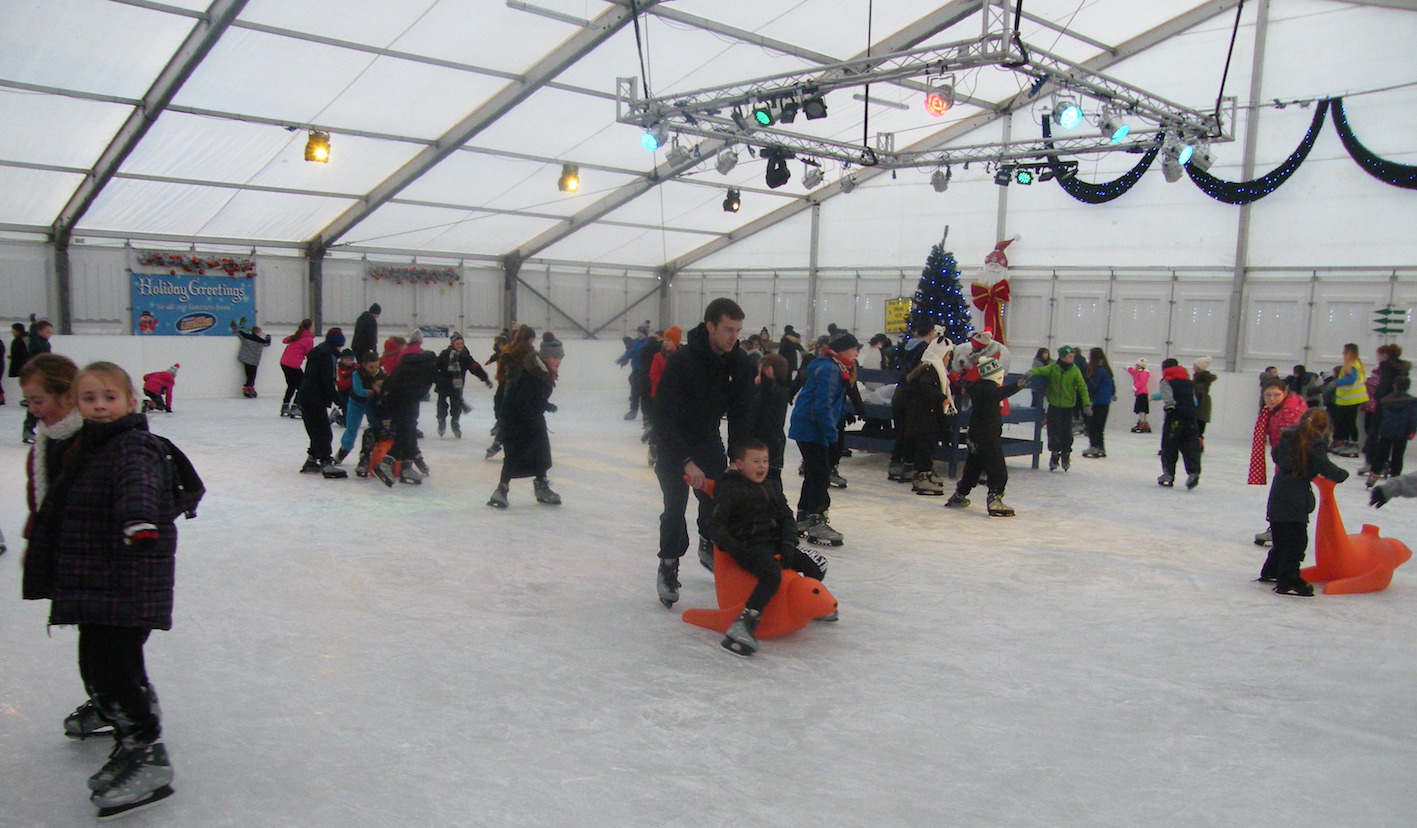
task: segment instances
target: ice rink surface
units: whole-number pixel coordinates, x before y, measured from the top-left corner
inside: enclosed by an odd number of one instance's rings
[[[1158,488],[1157,435],[1110,434],[1107,460],[1076,459],[1070,474],[1041,472],[1014,457],[1007,499],[1019,517],[987,519],[981,489],[964,513],[886,481],[884,456],[859,454],[841,464],[850,488],[833,491],[832,522],[847,538],[831,555],[827,584],[841,602],[841,620],[765,643],[758,657],[740,660],[718,648],[719,635],[681,622],[679,610],[713,605],[712,576],[685,558],[681,604],[665,611],[653,592],[659,492],[620,391],[557,390],[551,481],[565,505],[537,505],[528,480],[514,482],[508,511],[486,507],[500,464],[484,461],[491,395],[478,390],[461,440],[436,438],[430,404],[421,417],[433,476],[421,487],[298,475],[306,440],[300,422],[277,418],[278,399],[187,401],[152,422],[191,456],[210,488],[198,519],[180,522],[176,626],[148,643],[149,672],[160,693],[178,795],[123,822],[131,826],[1037,826],[1412,826],[1417,804],[1417,563],[1401,569],[1385,593],[1283,599],[1253,581],[1264,555],[1250,540],[1263,527],[1265,488],[1243,486],[1249,442],[1211,442],[1200,488]],[[65,740],[60,722],[82,700],[72,628],[45,629],[48,604],[19,600],[24,451],[15,403],[0,409],[0,521],[11,548],[0,566],[0,826],[83,826],[94,820],[83,781],[105,761],[109,743]],[[1417,544],[1417,499],[1371,511],[1359,480],[1338,487],[1349,532],[1372,520],[1388,535]],[[789,448],[788,499],[796,501],[795,450]]]

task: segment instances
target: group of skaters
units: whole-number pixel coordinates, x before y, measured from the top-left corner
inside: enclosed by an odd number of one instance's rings
[[[300,471],[338,480],[348,477],[342,462],[360,445],[355,471],[360,478],[372,475],[386,484],[420,484],[432,473],[421,451],[420,407],[432,391],[436,393],[437,436],[463,437],[461,417],[472,410],[464,395],[469,373],[491,389],[494,379],[472,355],[462,334],[453,332],[446,348],[437,354],[423,348],[423,330],[415,328],[405,336],[389,336],[376,351],[381,308],[376,302],[358,317],[348,349],[342,328],[329,327],[317,345],[312,320],[306,318],[284,342],[280,363],[287,383],[279,415],[302,420],[308,437],[307,457]],[[494,352],[485,362],[495,367],[493,444],[485,452],[489,460],[502,453],[501,477],[487,505],[507,509],[510,481],[531,476],[536,502],[552,506],[562,503],[546,477],[552,463],[546,413],[557,410],[550,400],[564,352],[563,344],[549,331],[539,337],[530,326],[519,325],[494,337]],[[254,396],[254,377],[262,345],[260,328],[235,330],[242,338],[239,360],[248,367],[246,396]],[[332,425],[343,427],[336,451]]]

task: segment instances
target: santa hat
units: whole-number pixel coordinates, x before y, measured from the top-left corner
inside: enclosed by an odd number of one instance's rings
[[[994,342],[993,334],[989,330],[985,329],[974,334],[971,339],[975,346],[981,348],[987,347]]]
[[[174,364],[168,369],[169,373],[174,374],[178,373],[180,368],[180,364]]]
[[[985,258],[985,264],[997,264],[1006,269],[1010,266],[1005,252],[1006,248],[1019,238],[1019,235],[1014,237],[998,242],[993,250]]]

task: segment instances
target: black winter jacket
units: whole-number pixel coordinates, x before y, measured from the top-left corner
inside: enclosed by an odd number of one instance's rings
[[[690,460],[694,452],[711,448],[721,454],[723,450],[720,434],[720,421],[727,415],[730,443],[744,435],[750,398],[753,370],[745,353],[736,345],[729,353],[721,355],[712,352],[705,324],[700,324],[687,333],[685,344],[668,359],[656,393],[654,427],[658,434],[660,456],[680,465]]]
[[[486,384],[491,381],[484,369],[471,355],[467,350],[457,351],[450,345],[436,357],[436,384],[440,393],[446,394],[461,390],[464,384],[466,373],[470,371]]]
[[[769,382],[765,381],[753,386],[752,397],[749,408],[747,432],[749,436],[764,443],[768,448],[771,467],[779,469],[783,467],[786,439],[785,425],[789,405],[790,387],[786,376]]]
[[[1278,443],[1271,452],[1277,466],[1267,505],[1267,517],[1270,522],[1295,522],[1307,524],[1309,515],[1317,505],[1311,482],[1313,478],[1320,475],[1339,483],[1347,479],[1350,473],[1335,465],[1329,458],[1327,439],[1316,440],[1309,448],[1305,472],[1301,475],[1292,466],[1290,459],[1292,448],[1298,439],[1298,426],[1283,429]]]
[[[785,553],[795,548],[797,537],[795,519],[778,482],[769,479],[760,484],[753,483],[735,469],[731,469],[717,480],[714,491],[715,507],[707,525],[709,539],[720,548],[732,555],[752,546],[771,545],[777,553]]]
[[[372,312],[365,311],[356,320],[350,346],[355,355],[357,361],[362,361],[364,356],[371,351],[378,354],[378,321]]]
[[[1001,386],[990,380],[979,380],[968,383],[967,392],[971,400],[971,406],[968,435],[971,442],[978,443],[992,441],[997,443],[1002,437],[1002,401],[1023,389],[1029,377],[1026,374],[1023,380],[1005,384]]]
[[[306,357],[303,376],[297,400],[301,406],[328,407],[341,399],[335,385],[336,377],[336,366],[339,356],[340,348],[331,342],[325,341],[312,348]]]
[[[392,373],[384,383],[381,399],[386,402],[390,409],[401,404],[422,400],[428,393],[434,381],[436,373],[436,357],[432,352],[420,350],[416,353],[405,353]]]

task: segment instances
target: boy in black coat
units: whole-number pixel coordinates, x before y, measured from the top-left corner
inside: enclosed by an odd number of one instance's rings
[[[1026,380],[1004,385],[1005,369],[1000,360],[990,357],[978,362],[979,380],[969,383],[966,391],[971,399],[969,430],[969,452],[955,492],[945,504],[948,508],[969,506],[968,494],[978,484],[981,472],[988,472],[988,501],[987,508],[989,516],[1012,517],[1016,512],[1002,500],[1008,481],[1008,473],[1004,458],[1002,444],[1002,401],[1026,387]]]
[[[1194,384],[1186,370],[1172,357],[1162,362],[1163,371],[1159,394],[1165,413],[1161,445],[1161,460],[1163,471],[1157,482],[1163,487],[1173,487],[1178,456],[1183,460],[1187,476],[1186,487],[1191,490],[1199,483],[1201,471],[1201,448],[1197,415],[1198,407]]]
[[[767,446],[760,441],[751,439],[733,444],[730,452],[732,466],[716,483],[714,491],[715,506],[708,522],[709,538],[745,570],[759,580],[746,602],[744,611],[729,629],[720,645],[736,655],[751,656],[759,647],[754,635],[762,611],[780,586],[782,561],[791,561],[796,552],[796,522],[778,481],[767,480],[770,466]]]
[[[1298,425],[1284,429],[1272,453],[1276,468],[1267,504],[1267,517],[1271,526],[1273,544],[1257,581],[1275,583],[1274,592],[1286,596],[1313,597],[1313,587],[1301,578],[1300,569],[1308,544],[1308,518],[1317,506],[1311,483],[1314,477],[1323,476],[1339,484],[1347,479],[1350,473],[1332,463],[1328,456],[1332,432],[1327,414],[1321,409],[1310,409],[1303,416]]]
[[[437,371],[435,384],[438,392],[437,407],[438,434],[441,438],[445,434],[449,413],[451,417],[452,430],[456,438],[461,438],[460,417],[472,409],[463,400],[465,376],[469,371],[479,378],[489,389],[493,385],[485,370],[471,355],[461,334],[454,332],[448,347],[437,356],[436,363]]]
[[[334,465],[333,456],[333,434],[327,409],[339,402],[340,396],[336,386],[336,365],[341,350],[346,340],[341,328],[328,328],[324,341],[310,350],[306,357],[304,373],[297,397],[309,441],[308,458],[300,472],[319,472],[329,479],[345,478],[348,473]]]

